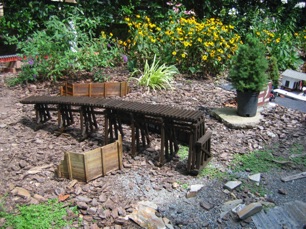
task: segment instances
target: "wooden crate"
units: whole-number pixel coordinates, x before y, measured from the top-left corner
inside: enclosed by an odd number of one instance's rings
[[[66,82],[65,85],[60,87],[60,94],[63,96],[79,96],[100,97],[106,97],[121,96],[119,97],[126,96],[129,92],[128,82],[115,82],[93,83],[70,83]]]
[[[93,150],[87,152],[79,153],[66,152],[63,160],[58,166],[57,171],[58,177],[62,177],[72,179],[76,179],[80,181],[88,182],[99,177],[104,176],[109,172],[122,169],[122,138],[120,134],[118,140],[115,142]]]

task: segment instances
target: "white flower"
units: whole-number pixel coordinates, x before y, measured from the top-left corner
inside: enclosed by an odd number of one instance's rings
[[[305,2],[301,2],[297,3],[294,7],[295,8],[305,8],[306,4]]]
[[[230,15],[234,15],[238,14],[238,12],[236,8],[232,8],[230,9],[228,14]]]
[[[287,4],[288,2],[288,0],[281,0],[282,4]]]

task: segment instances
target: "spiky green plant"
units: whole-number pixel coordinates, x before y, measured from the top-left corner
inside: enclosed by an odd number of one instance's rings
[[[141,76],[139,78],[131,77],[137,80],[140,86],[144,86],[148,88],[148,90],[152,89],[153,90],[158,90],[172,88],[171,83],[175,74],[179,74],[179,72],[177,68],[173,65],[167,66],[165,64],[159,65],[159,61],[156,61],[156,55],[154,55],[153,63],[150,66],[147,60],[146,60],[144,68],[144,70],[137,69],[132,75],[134,75],[141,72]]]

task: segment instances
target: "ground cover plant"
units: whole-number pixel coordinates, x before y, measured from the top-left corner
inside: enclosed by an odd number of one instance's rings
[[[51,228],[58,229],[66,227],[72,224],[73,220],[77,220],[77,211],[76,207],[65,207],[63,203],[59,203],[56,199],[51,199],[46,202],[41,204],[21,205],[17,206],[17,208],[14,213],[7,213],[3,208],[0,212],[0,217],[5,219],[5,223],[2,227],[6,228],[10,227],[15,228],[29,229],[34,228],[40,229]],[[69,211],[76,216],[73,218],[69,218],[68,213]]]

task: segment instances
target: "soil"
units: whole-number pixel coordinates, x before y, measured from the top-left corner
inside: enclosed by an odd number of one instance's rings
[[[246,185],[232,191],[227,191],[223,187],[227,180],[214,179],[206,175],[196,177],[186,174],[186,161],[178,157],[162,166],[156,166],[160,140],[158,135],[150,135],[152,142],[150,147],[141,151],[136,157],[132,158],[130,154],[130,141],[129,128],[125,127],[126,134],[123,147],[123,170],[116,171],[87,183],[79,182],[72,185],[70,180],[56,177],[55,172],[56,166],[63,160],[64,152],[81,152],[90,150],[103,145],[103,121],[99,122],[100,129],[83,141],[79,141],[80,133],[78,122],[66,129],[64,133],[58,134],[56,113],[52,113],[53,119],[42,125],[35,124],[35,113],[32,105],[23,105],[18,101],[31,95],[57,95],[62,82],[54,83],[48,82],[9,87],[4,82],[13,75],[9,74],[0,74],[0,169],[0,196],[7,211],[12,211],[17,204],[34,203],[65,195],[70,195],[65,204],[78,206],[80,210],[78,217],[83,219],[80,226],[76,220],[73,227],[82,228],[141,228],[131,220],[125,220],[124,217],[132,212],[139,201],[145,200],[155,203],[158,207],[157,216],[169,218],[174,228],[256,228],[251,219],[240,221],[232,212],[221,216],[223,203],[236,199],[242,199],[245,204],[258,202],[280,205],[293,200],[306,201],[305,178],[286,182],[281,181],[282,177],[299,173],[305,171],[305,167],[288,163],[283,165],[282,169],[261,173],[260,185],[264,191],[264,195]],[[265,148],[270,149],[273,155],[288,158],[293,146],[298,146],[299,151],[306,152],[306,114],[277,105],[263,107],[261,112],[263,119],[256,127],[249,129],[231,129],[210,115],[211,109],[223,107],[235,98],[235,92],[223,89],[220,85],[227,82],[223,79],[191,78],[181,76],[176,78],[173,90],[161,91],[149,91],[130,82],[131,92],[123,100],[137,101],[154,104],[162,104],[187,109],[201,110],[205,116],[206,128],[212,131],[212,150],[213,158],[210,165],[229,173],[229,165],[235,154],[244,154]],[[115,81],[127,80],[128,72],[124,69],[106,70],[105,74]],[[185,198],[189,187],[194,184],[204,185],[194,198]],[[245,183],[252,171],[241,172],[240,179]],[[18,187],[24,188],[24,193],[15,192]],[[74,79],[79,82],[88,81],[84,79]]]

